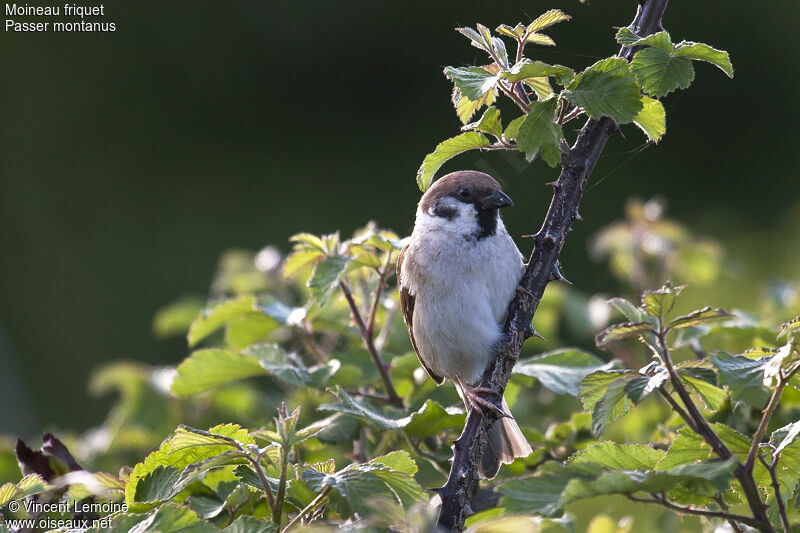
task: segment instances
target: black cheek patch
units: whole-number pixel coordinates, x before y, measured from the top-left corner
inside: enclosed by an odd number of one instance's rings
[[[458,213],[456,209],[452,207],[448,207],[443,201],[439,200],[434,205],[432,212],[434,216],[445,218],[448,220],[452,220],[456,217]]]
[[[479,210],[477,215],[479,230],[475,237],[479,240],[495,235],[497,228],[497,223],[499,214],[498,209],[489,209],[485,210]]]

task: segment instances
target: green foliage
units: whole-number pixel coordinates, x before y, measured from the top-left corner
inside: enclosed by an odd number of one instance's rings
[[[371,222],[351,235],[296,233],[288,257],[271,246],[256,254],[236,249],[223,255],[206,299],[182,298],[158,312],[152,325],[156,336],[186,335],[190,351],[182,362],[166,369],[120,362],[98,370],[90,386],[96,394],[118,393],[116,404],[100,429],[69,441],[87,461],[78,475],[59,464],[59,478],[46,484],[36,473],[0,487],[0,506],[39,494],[124,501],[129,509],[108,517],[111,527],[89,531],[266,532],[303,530],[430,531],[437,515],[426,488],[442,484],[449,468],[452,444],[466,418],[453,386],[435,387],[419,367],[401,321],[394,270],[403,239]],[[500,504],[472,518],[469,531],[572,531],[574,526],[564,507],[613,495],[679,508],[747,513],[749,503],[739,474],[754,449],[753,481],[776,525],[781,518],[772,476],[787,504],[797,502],[800,471],[800,424],[779,401],[782,395],[800,406],[800,399],[788,385],[797,385],[799,321],[786,323],[773,347],[769,324],[711,306],[685,313],[678,300],[682,287],[667,282],[658,290],[646,290],[671,278],[711,283],[722,268],[721,253],[712,243],[695,239],[683,226],[663,218],[657,202],[631,202],[626,221],[608,227],[594,240],[593,255],[609,259],[612,274],[643,293],[639,303],[616,297],[605,304],[574,289],[549,287],[536,313],[537,326],[551,341],[546,352],[529,343],[516,365],[505,396],[535,452],[504,467],[493,483],[502,496]],[[458,29],[490,62],[485,65],[445,68],[462,133],[443,142],[425,158],[416,176],[420,189],[427,190],[444,163],[467,150],[518,150],[529,160],[539,157],[552,167],[558,165],[572,129],[563,125],[582,114],[636,125],[654,143],[666,132],[665,110],[658,97],[692,82],[694,60],[710,62],[732,76],[728,54],[699,43],[674,43],[666,32],[642,38],[623,28],[616,36],[621,45],[643,47],[631,61],[611,56],[581,70],[524,56],[528,45],[555,46],[547,30],[571,17],[552,9],[530,23]],[[681,388],[733,456],[722,458],[698,420],[682,418],[689,409]],[[560,336],[589,340],[612,352],[612,357],[565,345]],[[706,355],[699,343],[732,337],[739,347]],[[512,100],[520,114],[501,117],[498,94]],[[672,353],[687,355],[686,345],[694,348],[689,360],[672,362]],[[607,325],[613,308],[625,317],[620,323]],[[771,405],[770,418],[760,425],[761,409]],[[592,530],[601,531],[602,515]]]
[[[561,145],[568,145],[562,125],[583,113],[595,119],[609,117],[619,125],[635,123],[652,143],[658,142],[667,131],[664,105],[657,99],[679,88],[687,88],[694,79],[693,61],[704,61],[715,65],[732,78],[733,70],[728,54],[702,43],[683,41],[675,45],[666,30],[643,38],[624,27],[616,34],[617,42],[627,47],[642,47],[629,63],[622,57],[607,57],[579,72],[567,66],[554,65],[524,56],[527,44],[555,46],[555,40],[541,32],[557,23],[570,20],[569,16],[559,10],[550,10],[529,24],[498,25],[495,37],[487,26],[477,24],[475,28],[461,27],[456,30],[469,39],[470,43],[488,56],[490,64],[462,67],[446,66],[443,73],[454,84],[452,98],[457,114],[468,131],[439,144],[434,152],[427,155],[417,174],[417,184],[423,192],[427,190],[441,166],[456,155],[472,149],[519,150],[530,162],[539,156],[552,168],[561,162]],[[511,120],[503,135],[498,110],[488,112],[476,123],[468,124],[474,114],[484,106],[493,106],[499,94],[512,100],[523,114]],[[509,39],[516,47],[516,55],[510,54],[503,38]],[[497,141],[493,143],[481,133],[491,134]],[[561,87],[554,91],[551,80]]]

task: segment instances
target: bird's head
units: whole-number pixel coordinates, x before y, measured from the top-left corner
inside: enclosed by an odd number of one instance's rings
[[[475,236],[478,240],[495,234],[499,218],[499,208],[515,205],[510,197],[503,192],[498,182],[487,174],[476,171],[458,171],[449,174],[436,181],[423,196],[418,206],[417,219],[419,224],[420,217],[425,218],[428,222],[448,231],[458,233],[466,237]]]

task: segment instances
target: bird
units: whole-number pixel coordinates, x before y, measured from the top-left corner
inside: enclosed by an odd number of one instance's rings
[[[413,347],[422,366],[438,386],[446,379],[453,381],[468,411],[472,408],[494,409],[500,415],[490,430],[489,443],[479,466],[479,475],[486,480],[495,477],[501,465],[530,454],[532,450],[513,417],[504,398],[500,407],[480,395],[491,391],[479,387],[481,379],[493,356],[493,348],[501,338],[508,305],[517,290],[525,266],[522,255],[503,223],[499,210],[515,204],[495,179],[481,171],[462,170],[442,176],[425,192],[418,203],[413,231],[398,257],[397,274],[402,314]]]

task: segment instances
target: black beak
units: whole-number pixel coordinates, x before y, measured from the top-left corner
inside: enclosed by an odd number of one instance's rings
[[[508,195],[499,190],[495,189],[489,194],[478,201],[478,205],[480,209],[490,209],[501,208],[514,205],[514,203]]]

